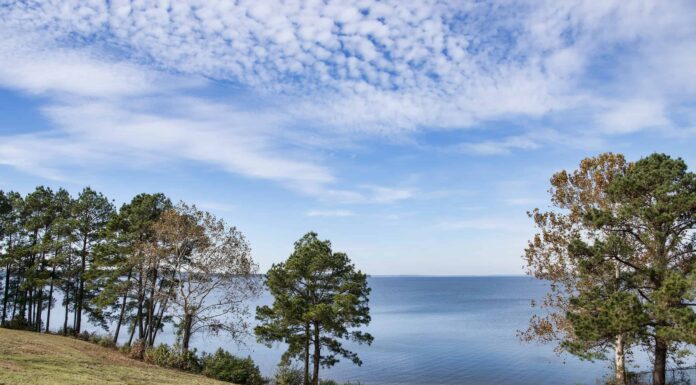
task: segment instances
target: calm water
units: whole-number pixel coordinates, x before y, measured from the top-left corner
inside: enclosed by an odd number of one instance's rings
[[[414,385],[455,384],[537,384],[541,385],[594,384],[597,379],[609,373],[608,362],[593,363],[580,361],[572,357],[557,357],[550,346],[521,343],[516,336],[516,331],[525,327],[531,314],[530,299],[542,297],[546,290],[544,283],[528,277],[370,277],[372,292],[370,299],[373,323],[366,329],[376,338],[372,346],[354,346],[364,363],[360,368],[344,362],[322,373],[324,377],[339,380],[358,380],[365,384],[410,384]],[[192,344],[200,350],[211,351],[220,346],[241,355],[251,355],[266,376],[272,374],[283,351],[283,346],[271,348],[256,344],[251,337],[245,346],[239,346],[221,337],[198,336]],[[271,304],[272,298],[265,294],[253,304]],[[173,334],[167,330],[160,342],[174,342]],[[57,329],[60,311],[55,311]]]

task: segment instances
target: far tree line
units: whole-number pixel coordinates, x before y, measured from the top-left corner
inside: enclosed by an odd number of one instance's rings
[[[193,334],[202,333],[226,333],[235,341],[249,332],[248,300],[259,295],[263,282],[275,298],[273,305],[258,308],[256,333],[258,341],[269,345],[280,342],[288,346],[282,365],[296,359],[304,364],[303,383],[319,384],[319,367],[331,367],[343,356],[360,365],[359,356],[342,346],[342,339],[371,344],[372,336],[358,329],[370,322],[367,276],[356,269],[346,254],[332,251],[330,244],[312,231],[296,242],[294,251],[287,261],[274,265],[263,280],[252,257],[249,244],[241,232],[212,214],[182,202],[175,205],[163,194],[140,194],[118,208],[104,195],[88,187],[74,197],[66,190],[40,186],[28,194],[0,191],[0,293],[2,299],[0,326],[50,333],[52,310],[61,306],[63,315],[58,332],[64,335],[78,335],[85,330],[84,318],[110,332],[114,344],[121,339],[144,350],[155,346],[158,335],[168,323],[174,326],[180,351],[188,351]]]
[[[621,154],[606,153],[582,160],[577,170],[557,172],[550,180],[551,207],[547,210],[534,209],[529,214],[540,232],[529,241],[525,256],[530,275],[551,282],[551,291],[539,306],[545,311],[532,318],[529,329],[522,332],[523,339],[558,343],[559,351],[565,351],[586,359],[597,359],[612,354],[615,372],[613,384],[624,385],[628,384],[627,359],[634,348],[644,348],[653,362],[652,381],[653,385],[665,385],[667,364],[670,359],[677,363],[690,353],[688,348],[696,343],[696,211],[696,174],[688,171],[686,163],[663,154],[654,154],[630,163]]]

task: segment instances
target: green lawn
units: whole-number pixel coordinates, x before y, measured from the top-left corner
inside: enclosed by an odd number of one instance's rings
[[[0,385],[110,385],[114,384],[133,385],[157,384],[168,385],[229,385],[229,384],[200,376],[154,366],[130,359],[118,352],[86,342],[66,337],[3,329],[0,329]]]

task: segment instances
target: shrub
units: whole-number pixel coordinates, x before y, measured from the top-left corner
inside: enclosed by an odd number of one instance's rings
[[[113,336],[109,335],[105,335],[107,336],[103,336],[99,339],[98,344],[99,345],[103,347],[111,349],[115,349],[117,348],[117,344],[113,341]]]
[[[172,363],[174,360],[173,353],[169,347],[165,344],[161,344],[155,348],[148,348],[144,350],[143,355],[143,360],[148,363],[164,367],[171,367]]]
[[[22,330],[35,330],[35,326],[31,326],[25,318],[21,316],[19,316],[9,320],[5,321],[2,326],[9,329]]]
[[[230,353],[219,348],[214,354],[210,355],[204,354],[201,361],[203,368],[202,373],[209,377],[223,381],[231,382],[244,385],[260,385],[265,383],[259,369],[250,357],[243,359],[236,357]]]
[[[131,347],[129,343],[127,342],[124,344],[119,348],[118,348],[120,352],[126,355],[130,355]]]
[[[290,366],[286,364],[279,365],[272,382],[275,385],[303,385],[303,374],[301,370],[297,368]]]
[[[64,328],[61,327],[58,331],[57,334],[59,334],[67,336],[72,336],[75,334],[75,330],[71,327],[68,326],[68,327],[64,329]]]
[[[180,352],[177,346],[174,351],[174,361],[171,367],[182,370],[194,373],[200,373],[202,369],[202,360],[198,357],[196,349],[190,350],[185,350]]]
[[[96,339],[96,334],[93,334],[87,331],[82,331],[82,332],[76,335],[75,337],[78,339],[85,341],[90,341],[96,343],[95,337]]]
[[[201,371],[201,363],[195,350],[180,351],[178,346],[171,347],[165,344],[160,344],[157,348],[146,348],[143,355],[143,360],[148,363],[163,367],[179,369],[187,372],[198,373]]]
[[[145,344],[143,340],[139,339],[134,342],[130,347],[129,352],[129,357],[135,359],[143,359],[145,351]]]

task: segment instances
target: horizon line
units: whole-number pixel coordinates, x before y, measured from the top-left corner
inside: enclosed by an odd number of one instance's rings
[[[445,278],[470,277],[474,278],[475,277],[532,277],[525,274],[483,274],[479,275],[473,274],[445,274],[441,275],[437,274],[372,274],[366,273],[370,277],[413,277],[415,278],[420,277]]]

